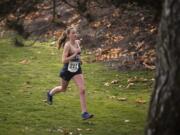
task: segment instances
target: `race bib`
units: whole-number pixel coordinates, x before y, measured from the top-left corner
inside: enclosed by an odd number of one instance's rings
[[[79,67],[79,62],[69,62],[68,67],[68,71],[73,72],[74,72],[78,71]]]

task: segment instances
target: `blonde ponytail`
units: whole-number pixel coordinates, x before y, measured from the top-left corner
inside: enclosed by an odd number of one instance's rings
[[[59,50],[62,46],[63,48],[68,38],[68,36],[70,32],[73,28],[68,28],[67,30],[63,32],[61,36],[58,40],[58,48]]]
[[[62,46],[63,48],[67,39],[67,35],[66,32],[63,32],[61,36],[58,40],[58,48],[59,50]]]

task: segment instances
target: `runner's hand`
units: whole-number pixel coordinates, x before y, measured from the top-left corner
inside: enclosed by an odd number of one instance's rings
[[[75,53],[77,54],[81,52],[81,49],[79,48],[77,49],[76,49]]]

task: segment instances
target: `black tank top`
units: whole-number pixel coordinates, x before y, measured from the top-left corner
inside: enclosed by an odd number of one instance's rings
[[[79,67],[81,70],[80,63],[80,58],[81,52],[79,53],[71,60],[69,61],[72,62],[78,62]],[[63,70],[68,71],[68,68],[69,62],[67,63],[65,63],[63,67]],[[69,53],[68,57],[72,55],[72,53]]]

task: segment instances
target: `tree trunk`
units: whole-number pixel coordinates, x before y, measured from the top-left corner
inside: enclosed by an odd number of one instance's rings
[[[165,0],[162,15],[159,32],[159,42],[157,46],[157,65],[154,91],[153,91],[150,103],[147,126],[145,132],[146,135],[180,135],[180,0]]]
[[[54,22],[56,18],[56,0],[53,0],[53,20],[52,18],[53,22]]]

